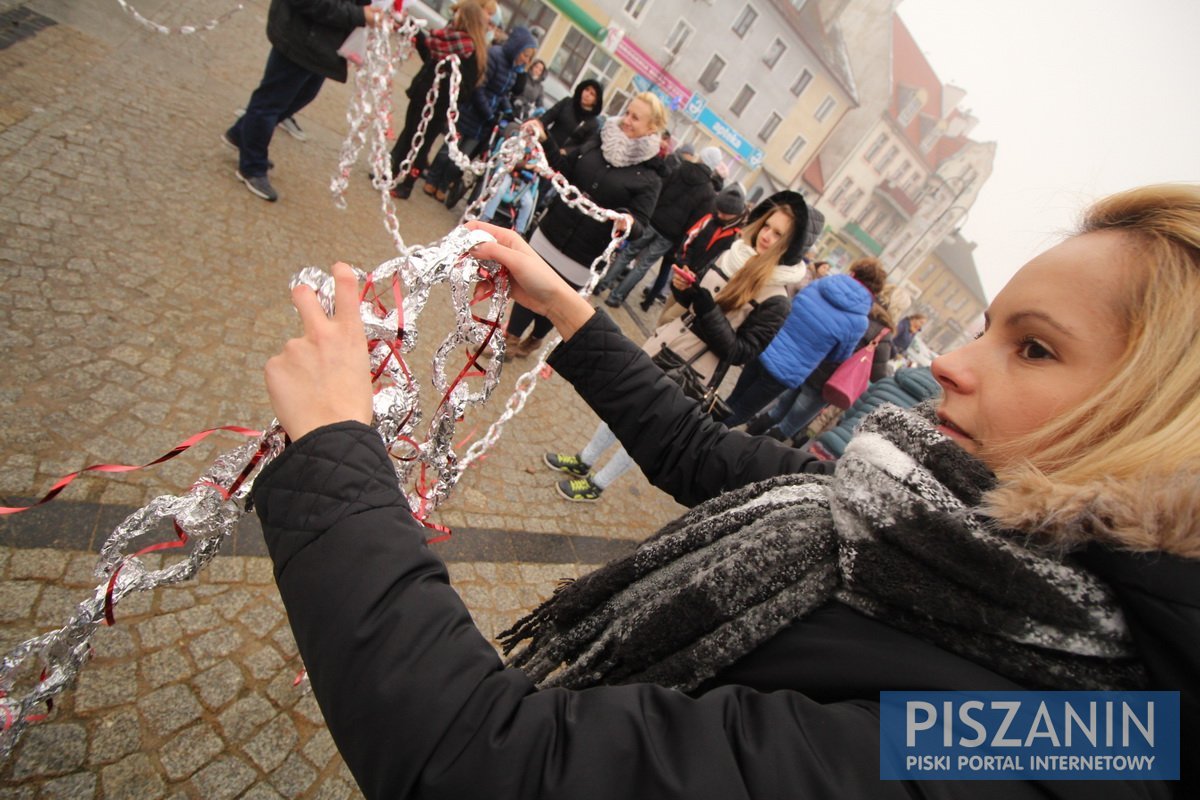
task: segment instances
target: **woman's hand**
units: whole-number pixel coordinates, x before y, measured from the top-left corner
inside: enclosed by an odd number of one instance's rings
[[[523,132],[532,132],[537,138],[539,142],[545,141],[547,137],[544,128],[540,122],[535,119],[525,121],[520,125]]]
[[[332,318],[326,316],[315,293],[308,286],[297,286],[292,293],[293,303],[300,315],[304,330],[302,337],[289,340],[279,354],[268,360],[265,371],[268,394],[277,418],[289,436],[294,440],[321,426],[348,420],[355,420],[369,424],[372,419],[372,394],[369,359],[362,322],[358,312],[358,282],[350,266],[339,262],[332,269],[335,282],[335,312]]]
[[[684,291],[694,285],[696,279],[696,275],[689,267],[683,266],[674,271],[672,275],[672,284],[674,288],[680,291]]]
[[[468,229],[486,231],[498,240],[477,245],[471,252],[476,258],[498,261],[509,271],[511,278],[511,293],[514,300],[534,312],[549,318],[564,339],[569,339],[594,313],[594,309],[568,284],[514,231],[478,221],[467,222]]]

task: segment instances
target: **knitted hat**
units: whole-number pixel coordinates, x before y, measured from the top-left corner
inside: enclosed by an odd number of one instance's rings
[[[688,143],[689,144],[684,144],[677,148],[674,152],[681,157],[687,155],[695,155],[695,150],[692,144]]]
[[[733,183],[723,189],[717,196],[715,202],[715,209],[718,213],[730,215],[741,215],[745,210],[745,194],[740,184]]]
[[[710,146],[701,150],[699,154],[700,161],[706,166],[715,170],[717,166],[722,163],[723,159],[720,149],[714,146]]]

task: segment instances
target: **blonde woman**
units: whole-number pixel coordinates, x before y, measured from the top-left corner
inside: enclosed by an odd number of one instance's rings
[[[353,272],[338,265],[338,314],[328,320],[310,290],[295,290],[306,333],[267,364],[267,389],[292,443],[255,481],[254,498],[295,638],[333,739],[366,795],[477,798],[951,798],[1180,798],[1200,796],[1200,452],[1200,186],[1152,186],[1099,201],[1077,234],[1028,262],[991,303],[983,336],[932,364],[944,396],[909,412],[885,405],[866,418],[830,476],[805,474],[814,464],[798,450],[718,425],[510,231],[488,227],[498,241],[477,247],[476,255],[506,264],[518,299],[551,318],[565,339],[550,361],[609,425],[653,482],[692,509],[628,555],[565,586],[501,639],[520,648],[506,665],[476,628],[396,485],[394,468],[371,421],[369,368]],[[1178,692],[1181,729],[1181,780],[947,782],[880,781],[880,691],[903,690],[1153,690]]]
[[[661,174],[654,163],[667,120],[666,108],[655,94],[643,92],[631,100],[623,115],[611,118],[580,145],[563,156],[559,166],[560,172],[600,207],[629,213],[634,221],[629,240],[639,237],[655,206],[661,187]],[[591,265],[611,241],[614,223],[597,221],[556,198],[542,219],[530,240],[532,247],[570,285],[577,289],[587,282]],[[514,305],[506,331],[506,352],[513,357],[524,358],[537,349],[552,326],[550,320],[518,302]]]
[[[809,209],[800,194],[788,190],[772,196],[755,208],[740,236],[698,282],[694,273],[684,266],[673,278],[672,289],[677,303],[663,317],[669,317],[641,348],[652,357],[666,349],[685,362],[694,358],[690,365],[705,385],[720,380],[728,366],[743,365],[757,356],[779,331],[790,311],[788,288],[806,274],[800,257],[809,244],[804,239]],[[601,422],[590,441],[579,453],[545,453],[543,460],[548,467],[571,476],[555,484],[559,496],[572,501],[596,501],[605,489],[635,464],[622,446],[595,475],[590,469],[617,440],[608,425]]]

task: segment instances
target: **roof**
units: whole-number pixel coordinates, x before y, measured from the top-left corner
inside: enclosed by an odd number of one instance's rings
[[[811,186],[819,194],[823,194],[825,187],[825,182],[819,154],[818,156],[811,159],[809,164],[802,173],[803,180]]]
[[[775,0],[773,5],[789,22],[803,41],[814,53],[845,92],[853,105],[859,105],[859,96],[847,46],[838,25],[834,24],[826,28],[822,21],[818,3],[806,3],[799,11],[788,0]]]
[[[942,261],[980,303],[986,307],[988,303],[975,264],[972,253],[977,245],[964,238],[956,231],[945,237],[934,250],[935,255]]]

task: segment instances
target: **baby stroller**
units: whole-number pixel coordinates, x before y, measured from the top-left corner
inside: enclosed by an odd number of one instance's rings
[[[503,178],[495,194],[484,207],[480,215],[481,220],[512,229],[523,237],[527,237],[534,210],[537,204],[539,181],[538,176],[531,170],[519,167]]]
[[[490,163],[488,169],[481,177],[468,170],[460,174],[447,188],[447,195],[444,203],[447,209],[453,209],[464,196],[469,196],[468,205],[476,199],[488,179],[492,168]],[[473,160],[485,153],[494,156],[503,141],[519,131],[519,124],[501,118],[493,127],[487,141],[482,143],[472,152],[468,154]]]

